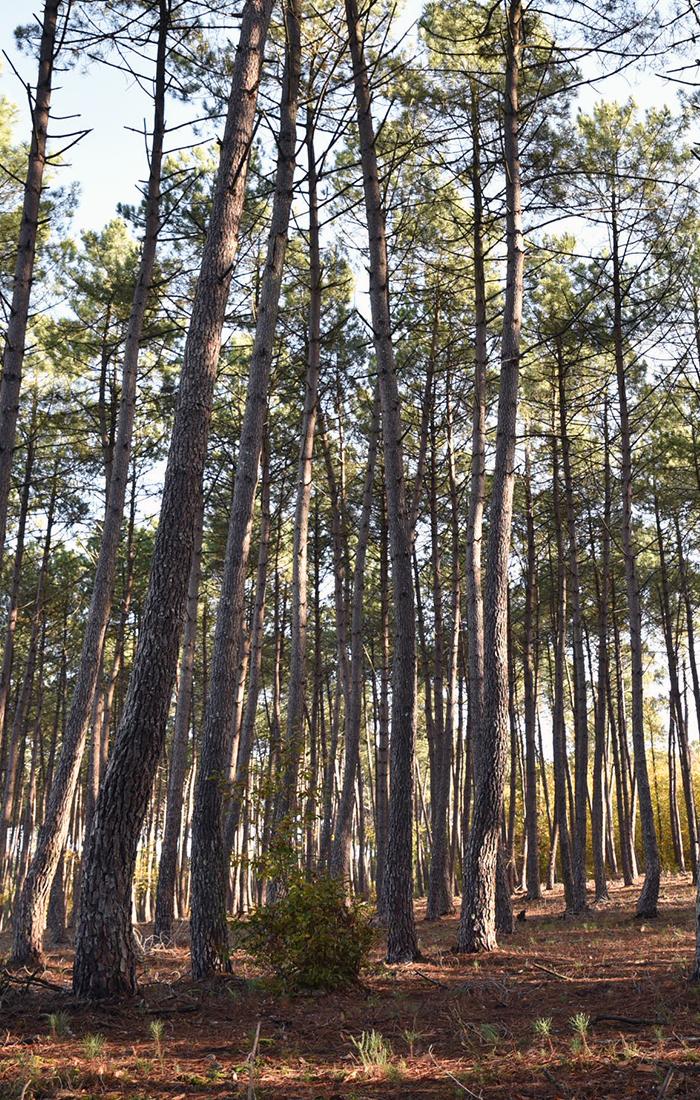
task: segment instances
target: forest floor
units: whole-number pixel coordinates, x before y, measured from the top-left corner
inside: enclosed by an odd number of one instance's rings
[[[694,897],[688,876],[663,879],[659,919],[640,922],[633,917],[637,889],[613,885],[610,903],[576,920],[561,920],[562,898],[557,891],[527,909],[527,917],[496,953],[477,957],[453,955],[457,916],[419,927],[424,960],[410,967],[386,967],[379,942],[359,988],[345,993],[282,996],[242,953],[234,956],[236,976],[201,987],[188,980],[187,926],[182,926],[174,948],[147,950],[140,969],[140,995],[132,1001],[92,1008],[76,1003],[69,994],[71,955],[68,949],[51,951],[44,980],[66,988],[63,993],[37,984],[0,988],[0,1099],[5,1100],[55,1100],[82,1097],[140,1100],[234,1100],[378,1100],[382,1098],[481,1098],[485,1100],[569,1100],[582,1098],[700,1098],[700,987],[686,981],[694,948]],[[364,1067],[354,1043],[365,1032],[380,1036],[377,1066]],[[535,1021],[551,1017],[551,1034],[537,1034]],[[589,1019],[583,1037],[571,1022],[578,1013]],[[258,1055],[249,1058],[259,1022]],[[0,938],[0,953],[7,950],[6,936]]]

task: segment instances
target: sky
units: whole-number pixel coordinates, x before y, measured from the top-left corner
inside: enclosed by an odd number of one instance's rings
[[[132,131],[142,129],[151,112],[149,101],[136,82],[125,74],[102,65],[92,65],[88,71],[80,67],[59,74],[55,83],[52,105],[54,134],[61,127],[65,132],[87,127],[91,132],[66,157],[67,164],[59,172],[60,182],[80,182],[80,199],[74,222],[74,233],[86,228],[99,228],[116,213],[117,202],[133,202],[138,199],[137,182],[145,177],[147,166],[143,135]],[[582,89],[580,100],[583,109],[587,111],[598,97],[625,99],[632,95],[642,107],[675,102],[676,86],[652,71],[641,72],[632,69],[593,88]],[[36,81],[36,61],[16,49],[13,31],[17,25],[29,23],[41,15],[41,4],[35,0],[4,0],[0,5],[0,50],[6,52],[24,81]],[[20,108],[15,137],[24,138],[29,127],[25,92],[8,62],[1,57],[0,92]],[[416,23],[421,7],[419,0],[409,0],[402,8],[397,25],[400,31],[407,30]],[[192,113],[187,106],[170,101],[166,117],[170,124],[184,122]],[[183,139],[181,131],[172,138],[173,144],[180,144]],[[75,115],[80,116],[60,123],[59,116]]]
[[[80,187],[80,201],[74,222],[75,232],[85,228],[98,228],[114,215],[119,202],[131,203],[138,200],[137,183],[147,175],[146,150],[142,133],[134,133],[129,127],[141,131],[147,118],[149,127],[152,108],[147,97],[131,77],[107,66],[93,64],[88,71],[78,68],[57,74],[52,95],[53,124],[50,133],[90,129],[90,133],[65,155],[66,165],[59,170],[58,179],[62,184],[78,180]],[[36,81],[36,60],[15,47],[14,28],[41,16],[42,5],[34,0],[4,0],[0,5],[0,50],[7,53],[24,81]],[[21,108],[14,136],[23,140],[29,128],[25,92],[4,56],[0,60],[0,93]],[[170,123],[183,121],[188,115],[185,106],[170,102],[167,114]],[[79,115],[62,123],[57,116]]]

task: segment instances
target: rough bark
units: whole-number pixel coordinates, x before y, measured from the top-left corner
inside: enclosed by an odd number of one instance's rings
[[[495,465],[491,500],[484,609],[484,697],[472,822],[464,860],[464,881],[458,946],[460,951],[492,950],[496,945],[496,876],[509,736],[508,610],[508,567],[510,554],[523,291],[524,253],[521,202],[518,87],[523,41],[523,14],[521,0],[511,0],[508,11],[504,113],[504,138],[506,185],[506,231],[507,265],[502,340]]]
[[[80,920],[76,940],[74,991],[81,997],[98,998],[135,991],[136,983],[131,923],[131,891],[138,841],[163,743],[174,682],[197,521],[202,505],[202,482],[216,369],[244,199],[246,172],[253,131],[264,46],[271,12],[271,0],[247,0],[244,10],[210,219],[188,330],[149,585],[132,672],[118,730],[96,810],[94,826],[86,848]]]
[[[56,39],[58,15],[61,0],[46,0],[44,6],[36,92],[32,100],[30,93],[32,129],[15,267],[8,325],[6,330],[0,384],[0,567],[3,561],[12,465],[28,324],[39,223],[43,178],[47,160],[46,149],[54,68],[56,57]]]
[[[287,43],[282,90],[276,176],[266,260],[263,275],[238,454],[221,591],[217,613],[200,763],[195,794],[192,827],[191,904],[191,944],[192,974],[196,980],[230,968],[226,919],[227,871],[221,823],[223,778],[227,762],[225,749],[230,743],[229,725],[239,649],[242,643],[245,618],[245,590],[255,497],[264,432],[269,382],[293,191],[296,144],[296,121],[300,74],[300,0],[289,0],[285,12]]]
[[[379,378],[389,533],[391,555],[395,629],[392,677],[391,763],[388,838],[384,876],[385,903],[388,928],[387,961],[404,962],[413,960],[418,953],[412,895],[413,765],[416,720],[415,679],[415,616],[411,558],[411,536],[403,457],[401,407],[396,375],[390,313],[386,232],[382,190],[379,178],[368,71],[364,54],[361,25],[355,0],[346,0],[345,7],[352,63],[370,257],[370,299],[374,345]]]
[[[155,909],[154,935],[164,941],[170,940],[175,912],[175,896],[178,846],[182,825],[183,796],[188,764],[187,760],[192,709],[198,622],[198,602],[201,571],[202,523],[200,519],[194,545],[188,587],[185,622],[178,680],[177,697],[169,771],[166,812],[159,867]]]
[[[145,316],[151,289],[160,221],[161,168],[165,127],[166,61],[170,9],[167,0],[160,0],[155,84],[153,132],[146,203],[146,220],[142,252],[125,343],[118,424],[110,475],[106,510],[79,666],[74,686],[64,739],[35,853],[20,899],[15,925],[12,954],[13,960],[24,965],[36,965],[41,957],[41,945],[51,884],[62,852],[68,826],[70,809],[83,755],[101,664],[105,635],[110,617],[123,514],[129,477],[136,398],[137,366]]]

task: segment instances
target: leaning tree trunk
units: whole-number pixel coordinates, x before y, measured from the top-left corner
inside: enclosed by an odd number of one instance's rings
[[[39,222],[43,177],[47,158],[46,149],[53,75],[56,56],[56,35],[58,15],[61,0],[46,0],[44,7],[37,85],[31,112],[32,129],[15,267],[9,320],[6,332],[0,384],[0,567],[3,560],[12,464],[28,323]]]
[[[160,221],[161,168],[165,127],[166,64],[170,6],[167,0],[160,0],[155,86],[153,135],[146,203],[146,217],[143,247],[125,344],[119,416],[103,529],[80,661],[74,686],[64,739],[36,849],[20,899],[15,923],[12,956],[14,962],[23,965],[37,965],[41,958],[42,940],[51,885],[62,853],[69,822],[70,809],[79,773],[100,671],[105,635],[110,617],[123,513],[129,476],[136,397],[137,366],[145,316],[152,283]]]
[[[472,821],[464,861],[464,881],[458,945],[460,952],[490,950],[496,946],[496,877],[509,737],[508,612],[508,568],[510,556],[524,266],[520,176],[518,84],[523,44],[523,16],[521,0],[511,0],[509,7],[504,114],[504,136],[507,210],[506,217],[507,260],[495,465],[491,501],[484,608],[484,702],[477,757],[476,784]]]
[[[202,505],[202,479],[206,455],[209,423],[223,327],[244,201],[248,158],[253,134],[258,90],[272,0],[246,0],[207,237],[189,325],[149,585],[132,672],[117,734],[95,813],[94,825],[86,847],[74,973],[74,991],[80,996],[99,998],[136,990],[135,961],[131,923],[131,897],[138,842],[164,740],[174,681],[196,528]]]
[[[346,0],[345,9],[352,62],[369,245],[370,299],[374,343],[380,389],[389,535],[391,552],[395,631],[392,673],[392,703],[389,824],[383,884],[388,932],[387,961],[392,962],[412,961],[418,953],[412,895],[413,767],[416,718],[415,618],[412,570],[410,517],[407,505],[400,398],[397,384],[390,315],[385,214],[379,176],[368,73],[356,0]]]
[[[632,662],[632,737],[634,752],[634,767],[637,786],[646,864],[644,884],[635,911],[639,917],[656,917],[660,882],[660,860],[647,765],[644,726],[642,618],[636,555],[632,535],[633,513],[633,480],[631,430],[627,397],[627,385],[624,355],[622,316],[622,292],[617,224],[616,190],[613,182],[612,195],[612,247],[614,314],[614,347],[618,394],[622,460],[621,479],[622,501],[622,537],[628,608],[631,658]]]
[[[217,614],[210,676],[192,823],[191,897],[191,950],[193,978],[202,979],[217,971],[230,970],[226,916],[227,872],[221,820],[222,796],[220,777],[225,774],[232,698],[245,617],[245,589],[254,505],[267,407],[267,398],[295,174],[296,121],[300,72],[300,0],[289,0],[286,9],[287,52],[282,87],[277,167],[266,262],[262,280],[257,323],[249,371],[247,395],[242,424],[220,599]]]

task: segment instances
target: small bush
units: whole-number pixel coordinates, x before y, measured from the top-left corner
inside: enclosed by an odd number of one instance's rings
[[[244,945],[257,961],[274,972],[289,989],[338,989],[355,982],[367,957],[374,935],[366,908],[359,903],[347,901],[342,884],[328,877],[319,877],[309,881],[296,876],[278,899],[256,911],[242,927]]]
[[[542,1038],[547,1038],[551,1036],[552,1022],[552,1017],[539,1017],[533,1021],[533,1031],[536,1036]]]
[[[369,1032],[363,1032],[359,1038],[351,1035],[351,1042],[364,1069],[381,1068],[386,1069],[390,1063],[393,1052],[391,1046],[380,1033],[373,1029]]]
[[[103,1036],[98,1033],[90,1033],[83,1038],[82,1043],[83,1052],[87,1058],[94,1059],[100,1058],[104,1051],[105,1041]]]
[[[52,1038],[61,1038],[70,1034],[70,1022],[66,1013],[61,1011],[49,1014],[47,1018],[50,1031]]]

